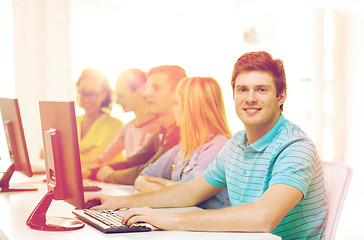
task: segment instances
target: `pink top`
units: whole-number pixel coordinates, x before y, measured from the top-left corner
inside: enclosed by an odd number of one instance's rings
[[[148,139],[152,136],[153,133],[159,130],[160,126],[157,118],[153,118],[148,121],[144,123],[139,125],[135,125],[135,120],[133,120],[124,125],[116,137],[110,145],[101,156],[100,155],[97,159],[99,163],[105,163],[110,162],[113,158],[115,156],[119,153],[125,149],[125,157],[127,158],[132,155],[136,153],[143,145],[147,143]]]

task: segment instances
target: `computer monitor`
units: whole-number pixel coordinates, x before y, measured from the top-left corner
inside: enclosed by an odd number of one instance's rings
[[[85,204],[84,199],[83,184],[80,159],[74,102],[51,102],[41,101],[39,104],[45,159],[47,183],[48,192],[46,194],[33,211],[27,221],[27,225],[34,229],[53,231],[62,231],[79,229],[84,226],[84,223],[76,219],[60,217],[50,217],[45,215],[53,199],[54,200],[63,200],[71,204],[77,208],[84,208]]]
[[[0,192],[21,191],[32,191],[38,189],[30,186],[19,184],[9,184],[10,180],[13,175],[14,171],[18,171],[24,174],[29,177],[33,177],[33,173],[31,167],[27,148],[24,133],[20,112],[19,108],[18,99],[6,98],[0,98],[0,106],[1,112],[5,133],[7,143],[7,147],[9,151],[10,161],[10,165],[4,173],[3,172],[0,181]]]

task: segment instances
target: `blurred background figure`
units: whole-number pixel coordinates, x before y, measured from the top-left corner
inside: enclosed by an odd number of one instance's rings
[[[80,150],[81,164],[84,165],[89,161],[101,155],[107,148],[116,136],[123,125],[119,119],[113,117],[109,114],[112,108],[112,91],[107,77],[103,72],[98,69],[90,68],[85,68],[82,72],[77,82],[77,99],[80,107],[84,110],[84,114],[76,117],[78,133]],[[120,153],[112,159],[118,161],[122,160],[122,154]]]
[[[194,77],[190,78],[184,78],[177,87],[175,98],[175,104],[173,108],[177,125],[180,129],[180,143],[161,156],[157,161],[145,168],[137,178],[135,182],[135,187],[142,191],[153,191],[173,184],[186,182],[200,175],[215,158],[217,154],[225,144],[231,136],[226,116],[221,88],[216,80],[210,77]],[[224,189],[198,206],[207,209],[215,209],[230,206],[226,189]]]
[[[146,144],[149,139],[155,132],[159,131],[160,125],[155,115],[148,113],[146,99],[144,93],[146,82],[146,74],[141,70],[134,68],[135,69],[130,69],[123,72],[118,76],[115,87],[116,103],[120,105],[125,113],[131,111],[135,114],[135,118],[123,126],[117,136],[105,152],[101,155],[93,160],[89,161],[85,164],[92,167],[98,164],[110,163],[120,152],[124,151],[123,157],[127,158],[136,153],[140,148]]]
[[[163,65],[151,68],[147,74],[147,81],[144,93],[146,100],[149,113],[158,117],[158,121],[161,126],[157,134],[153,134],[148,142],[136,153],[122,161],[104,165],[100,168],[93,168],[87,175],[85,171],[83,177],[111,183],[125,184],[132,185],[141,171],[146,167],[157,160],[160,156],[179,143],[180,137],[179,127],[176,125],[176,121],[173,110],[174,100],[176,88],[179,82],[186,77],[186,73],[184,69],[177,65]]]

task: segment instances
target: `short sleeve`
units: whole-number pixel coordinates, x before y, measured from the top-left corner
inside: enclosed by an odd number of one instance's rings
[[[298,140],[290,144],[281,151],[278,156],[272,174],[272,178],[269,185],[278,184],[286,184],[295,187],[301,191],[305,195],[313,177],[317,171],[319,166],[320,168],[319,159],[316,150],[314,146],[311,141],[305,140]]]

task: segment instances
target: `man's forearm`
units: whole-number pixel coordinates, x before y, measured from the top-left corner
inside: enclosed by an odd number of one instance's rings
[[[167,187],[164,187],[156,191],[141,193],[133,197],[131,201],[127,200],[127,206],[122,207],[140,207],[147,206],[156,208],[161,207],[183,207],[194,206],[203,201],[209,198],[222,189],[213,186],[207,183],[204,179],[202,175],[201,175],[188,182],[179,184],[175,184]]]
[[[136,179],[134,183],[134,187],[138,189],[140,191],[145,192],[149,192],[153,191],[158,190],[164,186],[160,184],[155,182],[151,182],[147,180],[147,176],[145,175],[139,175]]]
[[[105,182],[111,183],[124,184],[129,185],[133,185],[135,180],[137,177],[140,171],[139,172],[138,167],[139,166],[120,170],[115,171],[110,174],[105,178],[104,179]]]
[[[260,199],[253,203],[240,205],[216,210],[211,210],[200,212],[186,214],[182,213],[175,216],[178,221],[178,227],[185,230],[208,231],[239,231],[262,232],[271,232],[281,221],[288,213],[299,201],[303,196],[302,192],[295,187],[283,184],[274,184],[264,193]]]
[[[131,156],[123,161],[121,161],[109,164],[109,166],[113,168],[114,170],[118,170],[125,169],[137,166],[145,163],[154,156],[155,152],[156,151],[141,151]]]
[[[132,208],[123,215],[123,221],[129,225],[140,221],[149,223],[159,228],[167,230],[179,230],[202,231],[219,231],[242,232],[269,232],[273,230],[275,226],[271,224],[270,218],[258,211],[254,203],[232,207],[228,207],[220,209],[208,210],[203,210],[184,212],[170,213],[156,209],[154,210],[147,207],[139,208]],[[137,204],[138,200],[131,198],[129,201]],[[143,197],[151,196],[144,193]]]
[[[176,213],[174,217],[171,218],[174,222],[170,229],[186,230],[197,231],[233,231],[256,232],[269,232],[273,229],[259,214],[256,210],[252,204],[247,204],[234,207],[227,207],[222,209],[218,209],[198,211],[178,213]]]
[[[186,207],[193,206],[197,204],[197,202],[191,200],[188,196],[185,191],[180,191],[178,184],[177,186],[173,186],[161,188],[159,190],[146,192],[142,192],[135,195],[128,196],[128,199],[125,207],[131,208],[134,207],[141,207],[148,206],[153,208],[170,207]]]

